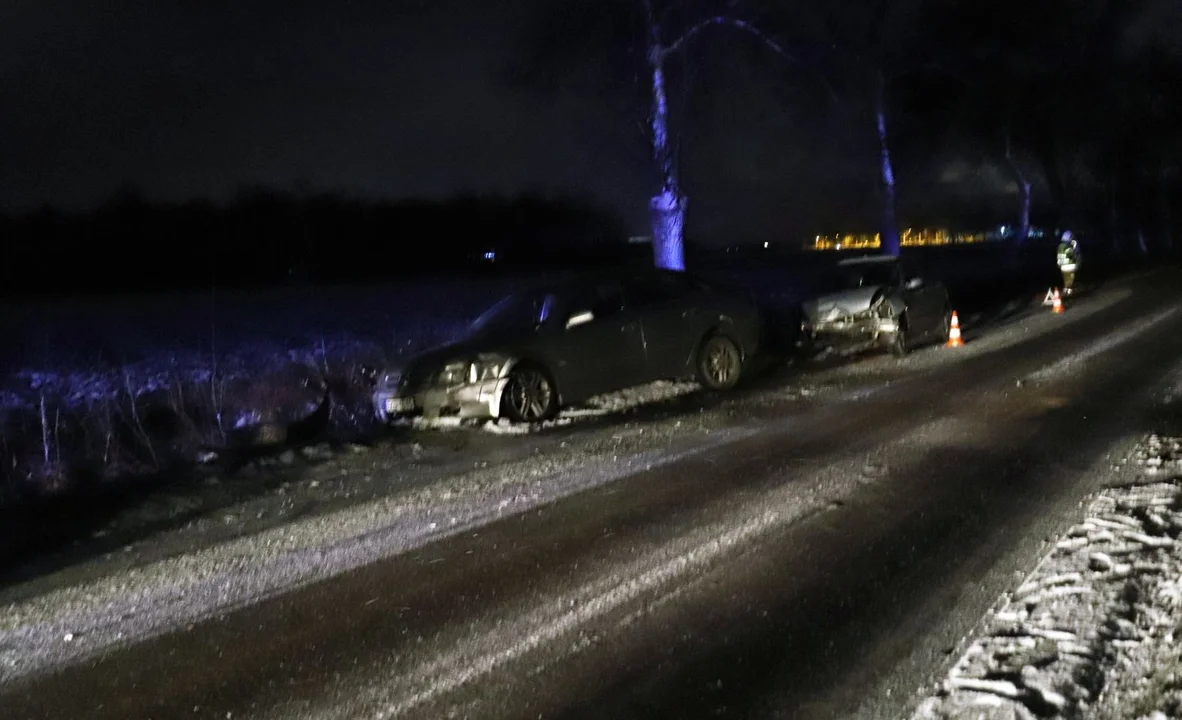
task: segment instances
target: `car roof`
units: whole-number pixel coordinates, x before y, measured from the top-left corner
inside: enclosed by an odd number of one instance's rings
[[[838,262],[838,266],[847,266],[865,264],[885,264],[898,262],[899,258],[893,256],[875,255],[869,255],[853,258],[842,259]]]

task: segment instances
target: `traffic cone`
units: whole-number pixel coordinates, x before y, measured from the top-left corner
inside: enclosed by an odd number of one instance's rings
[[[1054,292],[1052,311],[1053,314],[1060,314],[1064,312],[1062,301],[1059,290],[1056,288]]]
[[[954,310],[952,313],[948,339],[946,345],[949,348],[962,347],[964,344],[962,337],[957,313]]]

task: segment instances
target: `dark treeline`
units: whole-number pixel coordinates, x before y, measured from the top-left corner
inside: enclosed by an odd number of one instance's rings
[[[64,213],[48,209],[0,219],[5,256],[0,271],[5,296],[180,291],[218,287],[265,287],[295,283],[327,284],[376,282],[438,272],[492,272],[569,264],[619,261],[629,250],[625,231],[618,218],[591,203],[571,198],[470,196],[441,201],[370,201],[332,194],[311,194],[252,188],[224,205],[203,201],[174,204],[147,202],[134,193],[124,193],[90,213]]]

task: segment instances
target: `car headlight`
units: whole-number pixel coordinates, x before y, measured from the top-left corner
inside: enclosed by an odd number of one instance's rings
[[[454,362],[446,365],[437,375],[435,379],[435,385],[442,387],[451,387],[468,383],[473,363],[467,362]]]
[[[441,387],[452,387],[494,379],[500,376],[503,364],[494,360],[478,359],[470,361],[458,361],[449,363],[437,374],[435,384]]]

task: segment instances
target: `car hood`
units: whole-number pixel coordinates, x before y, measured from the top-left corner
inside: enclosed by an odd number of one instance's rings
[[[870,286],[841,291],[821,296],[804,304],[803,309],[806,316],[813,322],[820,322],[863,312],[869,309],[874,296],[880,292],[885,292],[885,286]]]
[[[454,361],[473,360],[482,355],[499,353],[505,351],[506,343],[487,337],[473,336],[462,340],[435,347],[415,354],[405,359],[389,365],[379,379],[380,384],[385,387],[401,386],[413,390],[420,387],[447,364]]]
[[[443,345],[419,352],[393,362],[386,366],[380,379],[382,385],[390,386],[397,385],[399,380],[437,371],[447,362],[465,357],[478,351],[470,341],[463,341]]]

